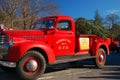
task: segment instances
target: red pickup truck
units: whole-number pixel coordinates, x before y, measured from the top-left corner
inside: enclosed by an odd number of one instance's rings
[[[3,31],[0,35],[0,63],[2,66],[0,67],[7,71],[9,71],[12,67],[12,69],[15,68],[20,76],[25,79],[28,80],[33,80],[41,76],[42,72],[43,74],[46,68],[46,64],[52,64],[64,62],[80,60],[83,59],[94,58],[95,65],[99,68],[102,68],[104,65],[106,61],[106,55],[109,55],[110,51],[109,50],[110,40],[108,39],[104,39],[95,35],[82,35],[76,36],[76,30],[74,21],[71,17],[67,16],[52,16],[48,17],[45,17],[39,20],[34,23],[34,27],[30,30],[9,30]]]

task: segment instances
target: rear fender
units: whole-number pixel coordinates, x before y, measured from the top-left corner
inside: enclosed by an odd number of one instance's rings
[[[107,44],[98,42],[99,43],[95,43],[92,48],[92,55],[95,56],[97,55],[99,48],[103,48],[103,49],[107,52],[105,53],[109,55],[110,53],[109,48]]]

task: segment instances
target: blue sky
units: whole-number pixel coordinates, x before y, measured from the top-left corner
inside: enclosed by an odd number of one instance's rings
[[[60,10],[60,13],[64,15],[68,15],[74,18],[83,17],[89,19],[94,19],[95,12],[98,8],[99,11],[99,15],[100,13],[101,17],[105,18],[106,16],[107,15],[111,13],[112,13],[116,14],[120,16],[120,0],[56,0]]]

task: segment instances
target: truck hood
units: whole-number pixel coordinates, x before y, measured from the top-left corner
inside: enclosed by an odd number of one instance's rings
[[[34,39],[35,40],[36,39],[45,37],[44,32],[45,31],[37,30],[7,30],[2,33],[4,35],[7,35],[11,38],[9,39],[14,38],[22,38],[31,40]]]

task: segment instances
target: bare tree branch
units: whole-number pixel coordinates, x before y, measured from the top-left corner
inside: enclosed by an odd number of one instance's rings
[[[21,26],[20,27],[24,29],[25,29],[31,26],[35,20],[41,16],[51,15],[55,15],[59,13],[58,7],[55,2],[55,0],[50,1],[52,0],[0,0],[0,12],[5,13],[6,20],[7,18],[10,25],[11,22],[11,28],[15,28],[15,26],[19,26],[18,24],[18,22]]]

